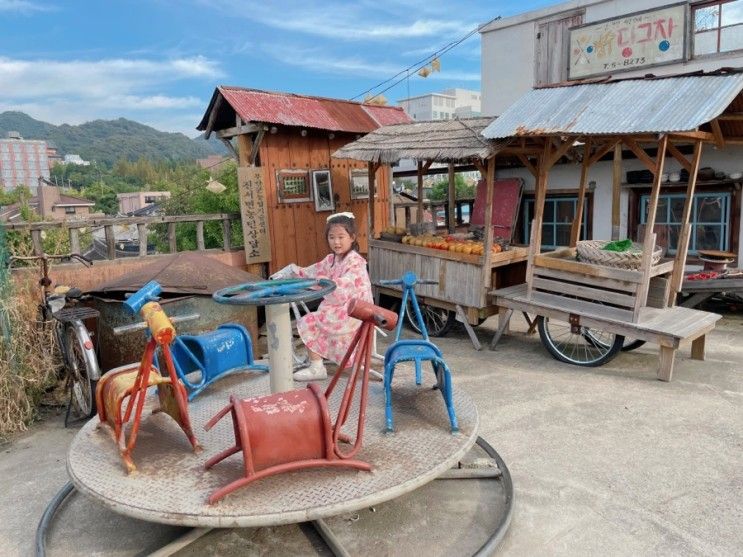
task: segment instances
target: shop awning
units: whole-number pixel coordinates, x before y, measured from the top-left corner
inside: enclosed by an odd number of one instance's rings
[[[482,131],[483,137],[490,139],[554,135],[600,135],[653,134],[694,131],[719,117],[736,99],[743,89],[743,72],[709,75],[695,75],[618,80],[609,82],[566,85],[535,89],[525,94]],[[722,129],[726,137],[743,135],[735,129]]]

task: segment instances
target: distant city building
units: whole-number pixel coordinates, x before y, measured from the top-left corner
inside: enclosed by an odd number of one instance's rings
[[[57,147],[52,142],[47,142],[47,157],[50,170],[55,164],[62,163],[63,159],[59,153]]]
[[[95,203],[87,199],[62,194],[60,188],[48,185],[41,185],[36,188],[37,194],[28,200],[27,205],[46,221],[51,220],[65,220],[85,218],[91,215]],[[21,220],[21,205],[17,203],[0,209],[0,222],[16,222]]]
[[[171,196],[171,192],[167,191],[150,191],[148,192],[134,192],[117,194],[119,205],[119,212],[122,214],[128,214],[136,212],[148,206],[167,200]]]
[[[20,185],[28,186],[34,193],[41,179],[49,179],[50,174],[47,143],[42,140],[24,140],[19,133],[11,131],[7,133],[7,138],[0,139],[0,185],[6,190],[11,190]]]
[[[63,164],[73,164],[83,166],[89,166],[91,162],[83,160],[78,154],[68,154],[64,156]]]
[[[461,88],[454,88],[438,92],[399,100],[398,105],[402,107],[410,117],[417,121],[442,120],[479,116],[481,111],[480,92]]]

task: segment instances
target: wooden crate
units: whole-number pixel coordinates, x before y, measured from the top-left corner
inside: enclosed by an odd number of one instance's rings
[[[531,267],[527,273],[527,279],[530,297],[533,292],[539,292],[548,296],[567,297],[580,301],[587,312],[596,315],[609,312],[618,319],[629,322],[637,322],[641,308],[647,305],[655,307],[665,307],[668,281],[663,277],[673,271],[673,261],[663,262],[656,265],[648,265],[645,270],[628,270],[575,261],[575,248],[563,248],[554,252],[532,256]]]

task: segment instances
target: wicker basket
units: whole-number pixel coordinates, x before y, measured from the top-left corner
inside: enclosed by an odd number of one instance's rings
[[[597,240],[578,241],[576,248],[578,261],[618,268],[629,269],[635,270],[640,268],[642,262],[643,252],[643,245],[634,242],[629,250],[622,252],[609,251],[602,249],[609,242]],[[662,247],[656,246],[652,256],[652,265],[656,264],[660,261],[663,251]]]

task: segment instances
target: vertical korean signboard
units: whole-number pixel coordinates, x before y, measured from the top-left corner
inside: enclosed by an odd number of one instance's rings
[[[681,61],[685,59],[686,17],[687,4],[677,4],[589,24],[570,29],[569,79],[580,79],[596,75],[614,73]]]
[[[265,189],[262,176],[262,169],[258,167],[238,167],[238,183],[240,195],[240,202],[243,234],[246,258],[246,263],[251,264],[271,261],[271,255]]]

